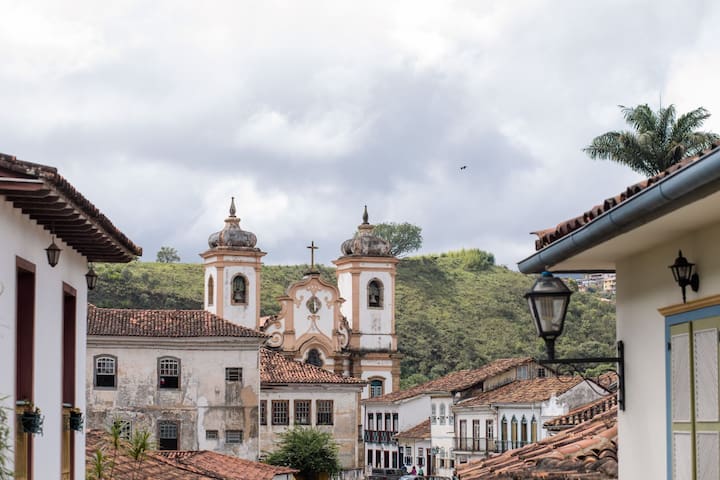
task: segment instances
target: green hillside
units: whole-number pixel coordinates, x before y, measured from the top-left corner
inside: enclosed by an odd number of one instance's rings
[[[496,358],[521,355],[541,356],[545,350],[542,341],[537,339],[523,295],[532,286],[533,278],[495,265],[492,254],[475,249],[441,254],[403,258],[398,265],[396,296],[396,315],[399,349],[403,353],[402,366],[403,385],[409,385],[440,376],[457,369],[476,367]],[[201,264],[191,264],[135,262],[128,264],[97,264],[96,271],[100,277],[97,289],[90,293],[90,302],[102,307],[127,308],[194,309],[202,308],[203,282]],[[614,302],[594,294],[576,293],[572,298],[568,314],[565,333],[557,343],[557,356],[610,356],[614,354],[615,328]],[[261,315],[275,314],[280,310],[276,298],[284,294],[288,286],[302,277],[308,265],[292,266],[262,266]],[[334,268],[320,267],[323,278],[335,284]]]

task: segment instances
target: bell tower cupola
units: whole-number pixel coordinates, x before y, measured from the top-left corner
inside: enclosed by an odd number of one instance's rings
[[[397,259],[391,253],[391,246],[388,241],[374,234],[374,225],[369,223],[369,217],[366,205],[362,217],[362,222],[358,227],[356,234],[341,244],[341,256],[335,260],[338,288],[342,297],[346,300],[342,305],[342,313],[348,320],[351,332],[348,350],[351,354],[351,375],[368,381],[374,388],[366,387],[363,398],[399,390],[400,367],[395,326],[395,287]]]
[[[254,233],[243,230],[240,226],[240,218],[236,216],[236,208],[233,196],[230,203],[229,215],[225,220],[225,225],[223,229],[210,235],[208,242],[209,249],[200,255],[204,261],[204,306],[206,310],[223,318],[248,328],[255,329],[259,326],[261,258],[266,254],[256,247],[257,238]]]

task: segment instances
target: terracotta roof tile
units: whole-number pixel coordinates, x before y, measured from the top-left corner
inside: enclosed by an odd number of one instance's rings
[[[477,369],[469,370],[462,370],[448,374],[442,377],[411,388],[368,399],[364,401],[370,403],[377,402],[391,402],[411,398],[418,395],[435,392],[446,392],[451,393],[465,390],[513,368],[534,362],[531,357],[524,357],[520,358],[511,358],[499,359],[485,365]]]
[[[264,338],[263,333],[235,324],[203,310],[158,310],[97,308],[93,305],[88,305],[88,335],[109,336],[171,337],[253,337]]]
[[[86,433],[86,463],[90,468],[95,451],[103,449],[106,455],[113,457],[115,462],[114,471],[114,478],[133,478],[137,480],[272,480],[275,475],[293,474],[298,471],[289,468],[272,466],[210,451],[149,451],[145,460],[138,464],[130,457],[122,453],[114,456],[110,451],[108,434],[98,430],[91,430]]]
[[[554,395],[559,395],[566,392],[583,381],[582,377],[576,376],[568,377],[553,377],[537,378],[529,380],[518,380],[498,388],[481,393],[473,397],[456,403],[458,407],[467,407],[491,404],[514,403],[532,403],[545,401]]]
[[[407,430],[398,433],[394,436],[397,438],[422,439],[431,439],[431,431],[430,418],[413,427]]]
[[[555,227],[530,232],[538,236],[535,245],[536,250],[540,250],[557,241],[572,232],[581,228],[639,193],[692,164],[720,147],[715,145],[710,149],[706,150],[702,154],[684,159],[656,175],[629,186],[624,191],[613,197],[607,199],[580,215],[560,223]]]
[[[559,430],[571,427],[583,423],[592,419],[596,416],[617,407],[618,402],[616,393],[604,397],[594,402],[582,406],[572,410],[565,415],[556,417],[544,423],[545,429],[555,430]]]
[[[495,480],[534,479],[557,480],[582,479],[591,480],[618,479],[617,460],[617,405],[609,410],[597,415],[588,421],[535,443],[485,459],[471,462],[457,467],[460,480]]]
[[[0,194],[8,195],[14,205],[86,257],[91,261],[118,262],[130,262],[134,257],[142,255],[142,249],[133,243],[103,214],[53,167],[19,160],[13,156],[0,153],[0,181]]]
[[[367,383],[364,380],[352,377],[346,377],[309,364],[289,359],[278,352],[264,348],[261,349],[260,368],[261,383],[319,383],[350,384],[363,385]]]

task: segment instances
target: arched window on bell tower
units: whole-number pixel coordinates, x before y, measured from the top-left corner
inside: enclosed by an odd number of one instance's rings
[[[207,302],[208,306],[213,306],[214,304],[214,279],[212,275],[211,274],[208,278],[207,285]]]
[[[368,302],[368,307],[373,308],[382,308],[384,301],[384,290],[383,285],[381,281],[377,279],[372,279],[368,284],[367,290]]]
[[[239,274],[233,277],[232,284],[232,293],[231,302],[234,304],[247,304],[247,280],[243,275]]]

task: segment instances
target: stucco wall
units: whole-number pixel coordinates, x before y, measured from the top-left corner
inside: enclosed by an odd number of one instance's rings
[[[257,344],[240,340],[221,346],[211,343],[190,342],[174,344],[166,339],[124,340],[123,345],[117,345],[118,339],[104,340],[94,337],[89,339],[86,375],[89,428],[105,428],[115,416],[133,421],[133,429],[146,428],[157,438],[157,420],[174,420],[182,422],[178,448],[186,450],[206,449],[226,453],[253,460],[258,457],[258,408],[259,380]],[[101,354],[117,356],[117,389],[94,388],[94,357]],[[157,362],[162,355],[181,359],[181,380],[179,389],[158,389]],[[242,383],[225,382],[225,367],[242,367]],[[242,444],[224,444],[225,430],[242,430],[244,438]],[[219,430],[219,440],[206,440],[206,430]]]
[[[361,467],[358,457],[358,440],[359,398],[360,387],[336,387],[328,385],[288,385],[262,389],[260,399],[267,401],[267,425],[260,425],[260,452],[269,452],[275,449],[279,439],[277,435],[294,426],[294,400],[311,400],[311,425],[303,425],[303,427],[313,427],[323,431],[330,432],[339,446],[339,456],[341,464],[344,469],[351,469]],[[289,426],[272,425],[272,400],[289,400]],[[317,417],[316,400],[333,400],[333,425],[316,425]]]
[[[51,242],[51,235],[0,196],[0,304],[0,363],[3,373],[0,377],[0,396],[10,396],[2,404],[12,408],[19,399],[15,398],[16,278],[16,256],[35,264],[35,311],[34,374],[33,389],[34,401],[45,416],[43,436],[36,435],[33,440],[33,470],[35,478],[59,478],[61,466],[61,430],[62,380],[63,282],[76,289],[76,358],[75,405],[84,410],[85,403],[83,370],[85,362],[86,305],[87,301],[85,276],[87,265],[85,258],[58,239],[56,243],[62,250],[59,262],[53,269],[48,264],[45,250]],[[75,479],[84,478],[84,435],[72,433],[75,437]],[[14,425],[10,425],[12,430],[10,438],[14,438]]]
[[[626,369],[626,411],[618,413],[620,438],[619,463],[620,478],[666,478],[666,413],[665,342],[664,319],[657,309],[682,302],[681,292],[667,266],[673,263],[680,248],[691,263],[696,263],[701,280],[699,292],[692,292],[688,287],[687,296],[689,301],[720,293],[720,257],[717,253],[717,246],[720,239],[720,226],[715,225],[700,231],[692,232],[632,257],[624,259],[617,264],[617,325],[618,339],[625,341]]]

